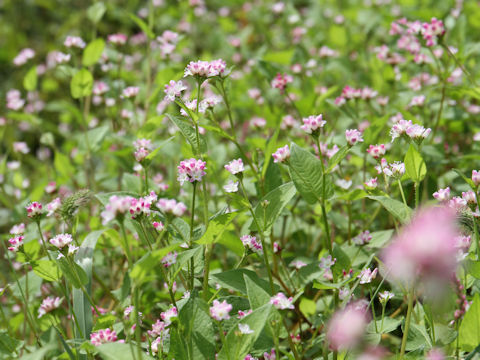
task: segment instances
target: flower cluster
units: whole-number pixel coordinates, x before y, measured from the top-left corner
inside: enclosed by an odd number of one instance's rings
[[[189,181],[189,182],[193,183],[197,181],[200,182],[205,174],[206,176],[205,168],[206,162],[192,158],[187,160],[181,161],[179,166],[177,167],[178,171],[178,175],[177,179],[180,183],[180,185],[183,185],[185,181]]]
[[[184,71],[184,77],[191,76],[202,78],[208,78],[216,76],[224,76],[228,75],[228,71],[226,67],[226,62],[221,59],[210,61],[193,61],[188,64]]]
[[[90,340],[93,346],[99,346],[105,343],[117,342],[117,335],[115,331],[108,328],[106,329],[102,329],[96,332],[92,332],[90,335]]]
[[[177,216],[183,216],[183,215],[187,210],[187,208],[185,204],[181,202],[178,202],[174,199],[160,198],[156,204],[157,208],[162,212],[165,214],[171,214]]]
[[[226,300],[219,302],[218,300],[214,300],[212,305],[210,308],[210,314],[212,318],[218,321],[226,320],[230,319],[230,317],[229,313],[233,308],[231,304],[228,304]]]
[[[123,221],[124,216],[130,209],[132,197],[128,196],[124,196],[112,195],[109,199],[104,211],[101,213],[102,221],[103,225],[105,225],[109,222],[115,219],[120,220],[118,221]]]
[[[286,161],[290,158],[290,150],[288,145],[285,145],[285,146],[278,149],[277,150],[276,152],[272,154],[272,156],[274,159],[274,163],[282,163]]]
[[[263,254],[263,249],[262,244],[258,241],[257,240],[255,236],[247,235],[243,235],[240,239],[246,249],[261,255]]]
[[[22,245],[23,247],[23,244],[24,236],[19,235],[9,239],[8,241],[10,245],[8,248],[8,250],[13,252],[17,252]]]
[[[293,298],[291,297],[287,298],[284,293],[280,292],[273,296],[270,300],[270,304],[271,304],[276,308],[280,310],[290,309],[294,309],[295,308],[293,304]]]
[[[54,298],[52,297],[48,297],[44,299],[43,300],[38,310],[38,318],[42,317],[46,314],[56,309],[61,305],[62,299],[58,297]]]
[[[293,79],[291,75],[278,73],[272,81],[270,85],[274,88],[276,88],[283,92],[286,88],[288,84],[293,82]]]
[[[306,118],[303,118],[303,125],[301,125],[301,129],[305,131],[308,134],[314,135],[318,135],[318,133],[319,129],[323,127],[326,123],[326,122],[323,118],[322,114],[321,114],[317,116],[316,115],[312,115]]]

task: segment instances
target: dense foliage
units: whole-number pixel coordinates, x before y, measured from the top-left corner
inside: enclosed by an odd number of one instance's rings
[[[0,202],[1,259],[0,359],[229,359],[480,359],[480,254],[479,231],[480,139],[478,69],[480,5],[474,0],[417,1],[405,0],[240,1],[166,0],[127,1],[7,0],[1,2]]]

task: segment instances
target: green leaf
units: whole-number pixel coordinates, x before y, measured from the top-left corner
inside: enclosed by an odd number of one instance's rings
[[[263,197],[257,205],[254,210],[260,229],[257,229],[255,222],[252,222],[251,229],[261,231],[268,233],[281,213],[284,208],[290,201],[296,193],[296,189],[292,182],[290,182],[280,186],[273,190]]]
[[[467,351],[473,351],[478,344],[480,344],[480,297],[478,293],[474,297],[473,303],[471,304],[464,317],[460,326],[459,333],[459,344],[462,350]]]
[[[54,162],[54,166],[56,171],[62,176],[67,179],[69,179],[74,175],[75,171],[75,169],[73,165],[72,167],[72,163],[69,157],[58,151],[55,152]]]
[[[416,183],[421,182],[424,178],[427,172],[426,165],[421,155],[415,147],[411,144],[406,154],[404,159],[406,175],[412,179]]]
[[[138,359],[136,351],[136,346],[131,346],[126,343],[113,342],[115,343],[109,343],[103,344],[97,347],[96,347],[102,359],[107,360],[130,360],[134,358]],[[142,351],[142,360],[153,360],[153,358],[146,354]],[[136,353],[132,354],[133,350]]]
[[[378,201],[383,207],[402,223],[408,222],[412,214],[412,209],[404,204],[404,203],[394,199],[392,199],[386,196],[368,196],[370,199]]]
[[[277,142],[276,143],[279,133],[280,129],[277,129],[273,135],[268,142],[268,143],[265,150],[264,157],[264,161],[262,169],[262,178],[265,179],[265,176],[267,172],[267,169],[269,165],[272,158],[271,154],[275,151]]]
[[[102,2],[96,2],[87,9],[87,17],[95,24],[99,22],[102,18],[106,11],[106,7],[104,3]]]
[[[132,269],[130,272],[130,278],[139,284],[147,280],[147,277],[152,270],[153,269],[159,266],[161,259],[170,252],[179,249],[179,244],[174,244],[167,247],[147,253],[134,264]]]
[[[196,241],[199,244],[211,244],[217,242],[222,236],[224,232],[232,221],[238,214],[238,212],[233,212],[229,213],[223,214],[216,217],[208,223],[207,229],[203,235],[200,239]]]
[[[85,287],[91,297],[93,253],[97,242],[99,238],[107,229],[103,229],[92,232],[86,236],[75,256],[75,262],[85,271],[88,281]],[[93,324],[91,305],[87,298],[80,289],[73,289],[73,310],[76,316],[81,332],[86,340],[90,339],[90,335]],[[80,338],[80,334],[77,334],[76,338]]]
[[[77,99],[88,96],[91,94],[93,86],[93,77],[91,73],[86,69],[81,69],[74,75],[72,79],[70,84],[70,88],[71,94],[73,98]]]
[[[168,139],[164,141],[144,159],[148,161],[149,162],[151,162],[155,156],[159,153],[161,149],[173,139],[176,138],[173,136]]]
[[[299,305],[300,310],[306,317],[315,315],[316,311],[316,305],[315,301],[312,300],[305,297],[301,297]]]
[[[20,348],[22,345],[22,341],[16,339],[9,336],[6,330],[2,330],[1,332],[0,330],[0,353],[12,354],[17,352]]]
[[[250,314],[240,320],[231,328],[226,337],[224,345],[218,355],[218,360],[235,359],[243,359],[250,351],[253,345],[258,338],[264,327],[267,323],[267,320],[272,310],[272,304],[265,304],[265,305],[255,310]],[[238,324],[246,324],[254,332],[250,334],[238,334],[239,332]]]
[[[467,271],[469,275],[471,275],[477,279],[480,279],[480,261],[475,261],[470,259],[466,259],[464,262],[464,266],[465,266]]]
[[[155,35],[145,22],[140,18],[133,14],[129,14],[130,19],[134,21],[137,25],[150,39],[154,39],[155,37]]]
[[[268,292],[267,292],[251,278],[245,274],[243,275],[246,288],[247,295],[249,300],[251,309],[256,309],[268,303],[271,297]]]
[[[78,264],[74,263],[73,264],[65,258],[60,258],[57,262],[60,268],[65,276],[72,286],[76,288],[80,288],[88,283],[88,278],[85,272]]]
[[[185,138],[190,144],[192,148],[193,153],[204,153],[207,151],[207,147],[206,142],[203,136],[199,133],[199,142],[197,139],[195,128],[190,124],[178,116],[167,114],[168,118],[177,126],[182,134]]]
[[[227,289],[240,292],[244,295],[248,295],[247,293],[247,289],[244,278],[244,275],[248,276],[253,282],[262,288],[265,292],[270,293],[270,287],[269,282],[259,277],[256,272],[250,270],[244,269],[234,269],[211,275],[212,281],[219,283],[223,287]],[[279,286],[275,285],[276,289],[274,290],[277,291]]]
[[[97,38],[88,44],[86,48],[84,49],[82,58],[82,62],[83,66],[88,67],[89,67],[97,63],[97,62],[100,58],[103,52],[105,46],[105,42],[102,38]]]
[[[410,325],[410,327],[407,338],[406,350],[411,351],[423,348],[430,349],[432,346],[430,339],[426,331],[424,326],[418,325],[412,322]],[[404,321],[402,327],[402,332],[404,329]]]
[[[186,303],[181,309],[179,313],[179,323],[182,324],[182,334],[183,342],[187,344],[192,350],[191,356],[185,359],[202,359],[209,360],[215,358],[215,332],[212,319],[209,313],[209,305],[198,297],[198,293],[194,292]]]
[[[329,175],[325,175],[325,194],[323,193],[322,166],[321,162],[314,155],[293,143],[292,143],[290,148],[291,150],[291,156],[289,162],[289,166],[290,174],[295,186],[302,196],[309,204],[313,204],[325,197],[327,199],[333,196],[333,186]]]
[[[46,280],[51,282],[59,280],[62,274],[58,266],[54,261],[46,260],[39,260],[31,263],[33,270],[37,275]]]
[[[376,321],[378,332],[383,333],[389,333],[397,329],[400,324],[402,323],[402,319],[394,319],[387,316],[385,316],[383,322],[383,328],[382,326],[382,322],[383,321],[379,320]],[[368,326],[367,328],[367,332],[372,333],[376,333],[375,326],[374,322],[372,321]]]
[[[347,155],[351,148],[350,146],[346,145],[338,150],[329,161],[328,163],[328,167],[326,171],[328,173],[330,173],[336,165],[338,165]]]
[[[43,360],[46,354],[57,347],[56,343],[51,343],[46,345],[39,349],[35,349],[32,353],[26,354],[25,354],[19,359],[22,360]]]
[[[37,70],[36,66],[34,66],[29,69],[23,80],[23,85],[26,91],[33,91],[36,89],[38,80],[37,71]]]

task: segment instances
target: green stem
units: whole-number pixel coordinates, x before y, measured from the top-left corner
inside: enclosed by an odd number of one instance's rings
[[[402,184],[399,178],[397,181],[399,188],[401,194],[402,200],[405,206],[408,206],[406,201],[404,193]]]
[[[135,325],[136,323],[135,332],[135,337],[137,348],[137,353],[138,359],[142,359],[143,358],[142,353],[141,341],[140,322],[139,311],[138,302],[139,304],[138,298],[139,294],[138,293],[138,286],[135,286],[134,289],[133,297],[135,316]]]
[[[268,253],[264,237],[263,230],[260,226],[252,206],[247,196],[242,178],[239,178],[240,183],[244,197],[249,205],[249,210],[252,216],[254,222],[257,228],[258,233],[259,233],[262,245],[264,261],[266,266],[272,295],[273,295],[275,290],[273,280],[272,274],[268,258]]]
[[[416,181],[414,184],[415,200],[415,208],[417,209],[419,205],[419,191],[420,191],[418,187],[419,187],[419,185]]]
[[[129,267],[133,264],[129,246],[126,233],[124,223],[123,221],[124,220],[120,221],[120,227],[122,232],[122,236],[124,243],[125,251],[127,259],[128,265]]]
[[[192,205],[191,212],[190,231],[189,248],[193,247],[192,246],[193,241],[194,219],[195,208],[196,192],[197,182],[196,181],[191,184],[193,184]],[[193,290],[194,286],[194,257],[192,256],[190,260],[190,290]]]
[[[148,180],[148,170],[147,166],[144,166],[144,174],[145,178],[144,181],[145,191],[145,195],[148,195],[149,191]]]
[[[374,298],[371,286],[370,288],[370,293],[371,301],[370,301],[372,312],[373,321],[375,326],[375,330],[377,334],[378,332],[378,331],[376,319],[374,304]],[[383,314],[382,316],[382,327],[383,325]]]
[[[407,340],[410,325],[413,306],[414,294],[414,290],[413,288],[409,291],[408,298],[408,302],[407,313],[405,321],[405,326],[404,328],[402,340],[400,354],[400,360],[404,358]]]
[[[293,353],[296,360],[299,360],[300,358],[296,349],[295,345],[291,339],[289,329],[288,329],[286,321],[284,317],[282,317],[283,323],[284,326],[287,333],[287,337],[289,345]]]
[[[39,234],[44,250],[45,251],[47,256],[50,261],[53,261],[47,249],[46,241],[45,240],[42,233],[40,225],[40,221],[37,221],[36,223]]]
[[[383,302],[382,307],[381,323],[380,332],[384,331],[383,330],[384,318],[385,313],[386,303],[384,303]]]

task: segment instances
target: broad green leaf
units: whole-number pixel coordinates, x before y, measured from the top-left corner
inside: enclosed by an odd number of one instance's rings
[[[77,99],[88,96],[91,94],[93,86],[93,77],[91,73],[86,69],[81,69],[74,75],[72,79],[70,84],[70,88],[71,94],[73,98]]]
[[[204,153],[207,151],[207,147],[206,142],[202,134],[198,134],[198,142],[197,137],[195,129],[193,126],[178,116],[167,114],[169,118],[179,129],[182,134],[192,147],[193,153]]]
[[[301,297],[300,301],[299,306],[300,311],[307,317],[315,315],[316,311],[316,305],[315,301],[312,300],[305,297]]]
[[[266,304],[270,301],[271,296],[259,285],[251,278],[248,275],[244,274],[244,278],[247,294],[250,304],[251,309],[256,309]]]
[[[97,63],[97,62],[100,58],[103,52],[105,46],[105,42],[102,38],[97,38],[91,42],[87,45],[83,52],[82,61],[82,65],[85,67],[89,67]]]
[[[259,277],[256,272],[250,270],[244,269],[233,269],[235,270],[230,270],[219,273],[213,274],[211,276],[212,281],[219,283],[224,288],[240,292],[244,295],[247,295],[247,290],[246,285],[244,279],[244,275],[248,276],[256,284],[262,288],[265,292],[270,293],[270,287],[269,282]],[[275,284],[276,290],[277,291],[279,287]]]
[[[265,150],[264,157],[264,161],[262,169],[262,178],[265,179],[265,176],[267,172],[267,169],[269,165],[272,158],[272,153],[275,151],[277,142],[276,143],[279,133],[279,129],[277,129],[273,135],[268,142],[268,143]]]
[[[78,264],[74,263],[73,264],[65,258],[60,258],[57,262],[62,272],[70,283],[74,288],[80,288],[88,283],[88,278],[85,272]]]
[[[37,66],[32,66],[25,76],[23,80],[23,85],[26,91],[33,91],[36,89],[38,80],[37,71]]]
[[[100,1],[99,1],[90,6],[87,10],[87,17],[95,24],[99,22],[102,18],[106,11],[106,7],[104,3]]]
[[[337,151],[329,161],[328,163],[328,167],[326,171],[328,173],[330,173],[336,165],[338,165],[347,155],[351,147],[347,145],[345,145]]]
[[[164,141],[154,150],[148,155],[147,156],[145,160],[146,160],[149,162],[151,162],[156,155],[157,157],[157,155],[163,147],[173,139],[176,138],[173,136],[168,139]]]
[[[268,62],[272,62],[284,65],[289,65],[291,62],[292,57],[294,54],[294,50],[292,49],[288,49],[290,50],[287,50],[271,52],[266,53],[263,57],[263,60]]]
[[[459,344],[462,350],[467,351],[473,351],[478,344],[480,344],[480,297],[478,293],[474,297],[473,304],[471,304],[464,317],[461,323],[459,331]]]
[[[416,148],[411,144],[406,154],[404,159],[406,175],[416,183],[421,182],[424,178],[427,172],[426,165],[421,155]]]
[[[53,261],[47,260],[39,260],[31,263],[33,270],[37,275],[46,280],[51,282],[56,281],[60,279],[62,273],[59,268],[57,264]]]
[[[138,359],[136,351],[137,350],[135,345],[131,347],[129,344],[125,343],[114,342],[112,343],[106,343],[96,347],[102,359],[107,360],[130,360],[135,357],[138,360],[152,360],[154,359],[142,351],[142,359]],[[132,351],[135,351],[134,355],[133,356]]]
[[[20,348],[22,345],[22,341],[16,339],[9,336],[7,331],[5,330],[1,330],[0,333],[0,353],[12,354],[17,353]]]
[[[130,272],[130,278],[138,284],[140,284],[145,281],[146,281],[149,274],[154,268],[158,267],[160,263],[162,258],[170,252],[180,249],[178,244],[174,244],[164,248],[147,253],[134,264],[132,269]]]
[[[203,235],[200,239],[196,241],[199,244],[211,244],[217,242],[229,225],[238,214],[238,212],[233,212],[229,213],[223,214],[216,217],[208,223],[207,229]]]
[[[464,265],[466,268],[469,275],[471,275],[477,279],[480,279],[480,261],[476,261],[469,259],[468,259],[464,261]]]
[[[91,295],[92,277],[93,253],[97,242],[99,238],[107,229],[103,229],[92,232],[86,236],[75,256],[75,262],[85,271],[88,281],[85,287],[90,296]],[[93,324],[91,305],[83,292],[79,289],[73,289],[73,310],[75,313],[81,332],[86,340],[90,339],[90,335]],[[77,338],[80,338],[80,334],[77,334]]]
[[[402,323],[402,319],[393,319],[387,316],[386,315],[383,321],[383,328],[381,319],[376,321],[377,328],[379,333],[389,333],[397,329],[400,324]],[[372,321],[368,326],[367,328],[367,332],[372,333],[376,333],[375,326],[374,322]]]
[[[374,232],[370,234],[372,238],[370,242],[368,243],[368,247],[377,248],[383,248],[385,244],[387,244],[390,239],[392,238],[394,231],[390,229],[391,230],[382,230]]]
[[[58,151],[55,152],[54,161],[54,166],[56,171],[62,176],[67,179],[70,179],[75,173],[75,169],[73,165],[72,167],[72,163],[69,157]]]
[[[424,349],[430,349],[432,346],[430,339],[423,325],[419,325],[411,322],[407,338],[406,350],[411,351],[423,348]],[[404,328],[404,321],[402,325],[402,331]]]
[[[255,215],[258,221],[259,230],[254,222],[252,222],[251,229],[261,231],[268,233],[283,210],[297,192],[293,183],[289,182],[280,186],[273,190],[262,198],[257,205],[254,210]]]
[[[90,149],[93,153],[99,150],[104,139],[108,133],[110,129],[109,126],[105,125],[92,129],[88,130],[87,135],[89,143]]]
[[[51,343],[34,350],[30,353],[25,354],[19,359],[22,360],[43,360],[46,354],[47,354],[54,349],[57,348],[57,344]]]
[[[155,38],[155,34],[153,32],[144,21],[140,18],[133,14],[129,14],[130,19],[134,21],[137,25],[150,39],[154,39]]]
[[[370,199],[378,201],[383,207],[402,223],[405,223],[409,221],[412,214],[412,209],[404,204],[404,203],[394,199],[392,199],[386,196],[368,196]]]
[[[231,328],[226,337],[224,345],[218,355],[218,360],[237,359],[243,359],[250,352],[253,345],[259,336],[267,322],[267,320],[272,310],[272,304],[265,304],[265,305],[255,310],[250,314],[240,320]],[[238,324],[248,325],[251,330],[254,332],[250,334],[239,334]]]
[[[323,198],[328,199],[333,196],[333,188],[330,176],[325,174],[325,186],[323,186],[322,173],[322,165],[319,159],[309,152],[298,146],[293,142],[290,147],[291,151],[291,156],[289,162],[289,169],[291,177],[297,189],[302,196],[309,204],[313,204],[319,201]]]
[[[192,349],[192,353],[189,359],[202,359],[209,360],[215,358],[215,333],[213,321],[209,313],[209,307],[206,302],[199,298],[196,292],[194,292],[186,303],[181,309],[179,313],[179,323],[182,324],[182,337],[184,342]]]

